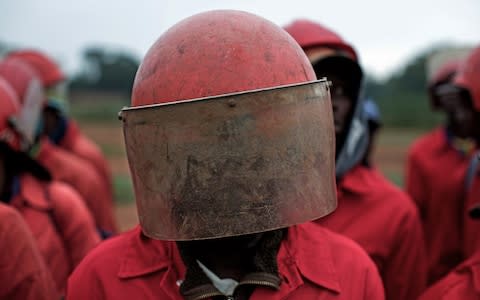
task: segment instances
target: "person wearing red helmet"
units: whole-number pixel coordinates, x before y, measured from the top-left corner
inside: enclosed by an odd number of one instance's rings
[[[480,202],[477,200],[480,193],[480,177],[477,170],[474,171],[468,191],[467,200],[465,207],[467,212],[472,219],[470,223],[466,223],[468,233],[472,234],[472,236],[466,235],[473,244],[470,250],[473,255],[454,269],[454,270],[430,288],[422,295],[421,300],[454,299],[478,299],[480,296],[480,248],[478,248],[478,240],[480,237],[480,226],[478,223]],[[461,103],[470,109],[463,109],[472,119],[469,126],[464,126],[470,136],[479,138],[480,134],[479,130],[480,126],[480,47],[477,47],[470,53],[466,59],[460,66],[453,80],[453,86],[457,88],[455,95],[451,95],[449,100]],[[471,159],[478,159],[476,156]],[[454,106],[463,106],[458,104]]]
[[[0,203],[0,250],[2,254],[0,257],[0,278],[2,278],[2,283],[0,286],[0,299],[48,300],[56,299],[60,298],[50,272],[46,267],[31,233],[24,221],[16,210],[8,206]]]
[[[383,299],[383,289],[377,271],[365,252],[353,242],[307,221],[323,216],[335,209],[334,154],[333,120],[326,81],[316,81],[314,72],[301,49],[282,29],[267,20],[248,13],[236,11],[211,11],[192,16],[178,23],[164,33],[149,50],[136,75],[132,95],[132,107],[121,111],[128,159],[134,184],[140,227],[104,242],[85,259],[70,278],[67,290],[67,299],[280,299]]]
[[[50,174],[40,164],[25,153],[28,145],[24,138],[29,135],[25,130],[23,115],[17,96],[10,85],[2,78],[0,84],[0,201],[16,209],[23,217],[32,232],[38,247],[54,279],[59,292],[63,292],[65,288],[67,277],[88,251],[92,249],[99,241],[99,237],[95,229],[93,221],[89,213],[78,194],[68,186],[51,180]],[[31,86],[28,90],[35,90]]]
[[[22,60],[31,66],[37,73],[45,89],[47,98],[47,104],[44,109],[43,118],[44,124],[43,128],[44,133],[50,140],[54,144],[71,153],[85,161],[99,173],[102,187],[108,195],[109,206],[113,206],[113,188],[111,171],[107,161],[100,149],[94,142],[81,132],[79,127],[75,120],[67,115],[68,107],[66,81],[66,76],[55,62],[49,57],[40,51],[34,50],[18,50],[8,54],[8,58],[17,58]]]
[[[475,153],[470,159],[469,166],[465,175],[465,204],[463,213],[463,252],[465,257],[469,257],[475,253],[480,252],[480,222],[477,220],[480,219],[480,204],[478,200],[480,193],[480,172],[479,168],[480,156],[480,151],[478,146],[480,142],[480,93],[480,46],[472,51],[467,60],[461,67],[458,76],[454,79],[454,84],[458,89],[458,95],[462,102],[467,104],[470,109],[467,115],[471,116],[470,126],[465,126],[469,129],[471,138],[475,141],[477,147]]]
[[[14,88],[19,97],[23,108],[21,112],[27,112],[24,117],[25,121],[20,124],[28,124],[28,130],[23,130],[28,133],[28,140],[33,147],[29,151],[32,157],[47,169],[55,179],[69,184],[79,192],[93,216],[99,230],[105,236],[110,234],[116,232],[116,226],[114,218],[112,204],[109,192],[105,190],[101,182],[100,176],[92,166],[84,163],[82,159],[55,145],[47,138],[40,136],[38,128],[38,124],[45,101],[41,85],[38,81],[38,76],[34,69],[18,58],[10,57],[0,62],[0,75],[7,79]],[[38,83],[35,86],[38,91],[32,90],[32,82]]]
[[[363,74],[355,50],[338,35],[324,26],[308,20],[297,20],[283,28],[302,46],[319,79],[325,77],[332,82],[331,92],[336,134],[336,168],[338,207],[334,213],[316,221],[320,225],[346,236],[359,243],[376,263],[384,284],[387,299],[415,299],[425,288],[426,265],[424,243],[419,216],[407,195],[387,181],[375,168],[370,168],[362,163],[368,148],[368,123],[365,115],[363,98],[361,92]]]
[[[432,109],[441,111],[447,115],[445,124],[418,138],[409,149],[405,176],[406,190],[417,206],[420,212],[428,254],[428,285],[432,284],[445,275],[466,257],[463,251],[463,235],[462,231],[464,216],[463,212],[465,203],[463,198],[465,187],[464,179],[467,166],[471,155],[475,147],[475,143],[471,138],[467,127],[471,114],[465,112],[464,106],[456,97],[456,87],[451,83],[461,62],[466,57],[467,51],[453,51],[449,50],[435,53],[429,58],[427,70],[429,69],[428,92]]]

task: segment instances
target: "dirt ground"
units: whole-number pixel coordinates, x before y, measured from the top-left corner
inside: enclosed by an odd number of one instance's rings
[[[389,177],[398,184],[403,176],[404,166],[408,148],[412,141],[419,136],[422,132],[407,130],[389,130],[387,129],[382,131],[377,141],[374,156],[374,161],[381,170]],[[110,163],[114,176],[129,176],[129,171],[124,148],[123,139],[120,122],[100,126],[97,124],[81,124],[83,131],[100,145],[104,151]],[[133,199],[131,200],[116,206],[116,216],[120,229],[123,231],[131,228],[139,222],[136,213],[136,208]]]

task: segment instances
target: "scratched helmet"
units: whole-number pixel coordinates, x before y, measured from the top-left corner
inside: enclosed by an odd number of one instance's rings
[[[220,10],[197,14],[178,23],[161,35],[148,52],[138,70],[132,92],[131,107],[123,109],[121,113],[128,159],[133,181],[140,223],[145,234],[153,238],[167,240],[196,240],[241,235],[277,229],[319,218],[333,211],[336,206],[334,170],[334,131],[327,81],[318,81],[308,59],[295,41],[283,30],[271,22],[249,13],[238,11]]]

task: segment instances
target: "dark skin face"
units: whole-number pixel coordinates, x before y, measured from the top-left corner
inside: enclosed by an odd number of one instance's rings
[[[43,134],[46,135],[51,135],[55,130],[58,126],[58,123],[60,119],[57,112],[55,110],[46,108],[48,109],[44,109],[43,114],[43,119],[44,123]]]
[[[353,108],[353,104],[351,100],[344,94],[344,90],[341,82],[332,80],[334,85],[331,89],[332,105],[334,116],[335,133],[338,135],[342,133],[347,129],[349,122],[349,117],[351,114]]]
[[[331,96],[335,130],[337,147],[335,149],[340,149],[343,142],[348,132],[350,120],[353,113],[354,105],[354,100],[349,97],[346,92],[346,83],[333,74],[326,73],[325,75],[329,81],[331,81],[333,85],[330,89]]]
[[[455,136],[462,138],[472,138],[479,142],[480,138],[479,130],[480,120],[480,113],[475,111],[470,98],[468,92],[461,90],[446,94],[439,97],[440,104],[447,115],[447,123],[449,128]]]

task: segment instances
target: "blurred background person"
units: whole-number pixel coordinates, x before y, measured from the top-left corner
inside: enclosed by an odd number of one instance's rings
[[[29,126],[25,123],[37,119],[40,114],[40,110],[29,112],[30,106],[21,106],[13,89],[6,80],[0,77],[0,201],[13,207],[21,214],[31,231],[42,256],[55,282],[58,292],[63,293],[66,285],[66,280],[75,267],[81,260],[99,241],[91,215],[78,195],[72,188],[59,182],[52,181],[48,171],[26,153],[31,141],[28,137],[33,136],[34,126]],[[42,99],[42,92],[40,83],[34,79],[28,82],[29,97],[24,103],[33,104]]]
[[[93,215],[99,231],[103,237],[107,237],[116,231],[116,227],[113,212],[113,205],[110,192],[107,191],[101,181],[100,176],[96,170],[89,163],[52,143],[50,139],[42,136],[42,132],[45,122],[43,116],[46,114],[42,114],[38,117],[27,116],[29,129],[31,132],[29,154],[48,170],[55,180],[59,180],[67,183],[79,192],[85,202]],[[8,57],[0,61],[0,73],[14,88],[19,97],[21,104],[30,111],[45,111],[45,101],[46,97],[43,93],[43,89],[40,87],[41,94],[37,104],[28,102],[32,92],[29,88],[29,82],[34,80],[39,81],[38,73],[24,61],[14,57]]]
[[[466,223],[466,233],[465,237],[468,242],[465,255],[467,259],[446,276],[434,285],[420,298],[421,300],[446,299],[476,299],[480,298],[479,279],[478,275],[480,271],[480,247],[478,249],[480,233],[480,226],[479,222],[480,214],[480,177],[478,174],[478,162],[475,162],[477,168],[473,173],[473,178],[469,179],[467,174],[466,179],[472,182],[467,182],[467,193],[465,209],[465,219],[474,218]],[[461,65],[458,69],[458,71],[451,82],[456,89],[451,91],[450,100],[458,102],[458,109],[463,111],[462,113],[469,115],[469,122],[463,125],[471,138],[477,142],[480,138],[480,46],[470,52],[468,57]],[[472,157],[472,161],[478,161],[478,151],[476,156]]]
[[[363,165],[362,161],[367,153],[369,129],[364,109],[364,100],[361,89],[364,75],[359,63],[356,51],[336,33],[321,25],[307,20],[297,20],[283,28],[300,44],[310,61],[318,78],[326,78],[333,83],[330,88],[334,117],[336,144],[336,169],[338,208],[331,214],[315,222],[350,238],[358,243],[365,249],[377,266],[385,287],[386,299],[416,299],[424,289],[426,282],[426,256],[421,225],[416,209],[407,195],[388,181],[378,172]]]
[[[466,62],[462,65],[458,74],[455,78],[454,83],[457,89],[455,98],[459,98],[460,102],[465,104],[468,109],[465,113],[470,117],[466,119],[471,138],[476,142],[476,153],[471,157],[469,165],[465,173],[465,202],[463,213],[463,249],[465,258],[469,257],[480,250],[480,203],[479,199],[480,195],[480,170],[479,166],[480,158],[480,150],[478,146],[480,143],[480,65],[480,47],[476,47],[470,54]]]
[[[456,97],[456,89],[452,81],[462,61],[468,53],[467,49],[455,49],[436,53],[431,56],[427,66],[430,74],[427,88],[431,107],[442,112],[446,116],[444,124],[417,139],[410,148],[406,169],[406,189],[419,209],[422,221],[427,247],[429,270],[429,285],[438,280],[465,258],[462,249],[462,232],[464,213],[464,178],[468,163],[477,144],[471,134],[472,118],[470,111],[471,105]]]
[[[68,115],[68,88],[66,75],[54,61],[44,53],[37,50],[32,50],[17,50],[9,53],[7,57],[20,59],[28,64],[35,69],[41,80],[46,92],[47,102],[43,114],[43,133],[55,144],[85,160],[95,168],[100,175],[104,187],[109,193],[109,199],[113,199],[112,182],[112,177],[110,169],[106,159],[97,145],[89,138],[81,132],[79,127],[74,118]]]

